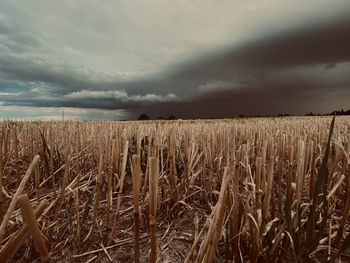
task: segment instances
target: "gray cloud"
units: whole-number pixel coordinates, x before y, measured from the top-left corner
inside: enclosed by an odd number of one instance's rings
[[[241,113],[250,114],[270,114],[283,113],[302,114],[310,111],[329,112],[335,109],[349,107],[350,95],[350,78],[348,73],[350,69],[350,17],[342,16],[335,19],[312,24],[263,37],[226,51],[179,66],[168,79],[184,80],[183,82],[192,83],[192,88],[185,87],[193,91],[196,84],[200,87],[211,87],[215,85],[198,83],[225,83],[204,96],[197,95],[188,102],[176,103],[170,105],[161,104],[135,110],[136,114],[147,111],[156,116],[161,112],[165,114],[177,114],[181,117],[203,117],[207,116],[218,117],[233,116]],[[227,83],[237,83],[231,85]]]
[[[324,67],[327,69],[332,69],[336,67],[337,65],[334,63],[330,63],[332,64],[328,64]]]
[[[350,10],[350,4],[344,0],[329,1],[323,0],[301,1],[297,4],[287,1],[252,1],[246,4],[239,1],[185,1],[181,0],[170,2],[159,1],[149,2],[106,1],[81,5],[78,1],[63,0],[54,2],[30,1],[3,1],[0,13],[0,102],[3,107],[17,106],[22,107],[64,107],[81,109],[126,110],[133,117],[142,112],[159,115],[163,112],[169,115],[175,114],[185,117],[223,117],[241,113],[252,114],[279,113],[303,113],[311,110],[324,111],[347,106],[346,99],[350,99],[348,74],[350,67],[350,20],[347,15]]]
[[[248,115],[302,114],[310,112],[329,113],[335,109],[348,108],[350,99],[349,86],[347,86],[317,87],[313,85],[304,84],[296,87],[290,84],[279,85],[273,86],[270,82],[270,86],[259,87],[251,87],[240,92],[228,91],[214,92],[205,96],[197,97],[190,101],[171,103],[164,103],[131,109],[132,117],[135,118],[140,114],[145,112],[153,117],[174,115],[180,118],[224,118],[237,116],[241,114]]]

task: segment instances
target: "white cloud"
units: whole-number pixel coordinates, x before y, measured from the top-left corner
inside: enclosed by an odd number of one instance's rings
[[[63,97],[70,99],[100,99],[113,98],[120,101],[125,102],[137,102],[144,103],[161,102],[165,102],[174,101],[178,99],[176,95],[172,93],[165,95],[154,94],[138,95],[129,95],[124,91],[98,91],[86,90],[77,91],[66,95]]]
[[[17,96],[23,94],[19,92],[18,93],[4,92],[0,92],[0,96],[8,97],[9,96]]]
[[[31,98],[35,97],[39,97],[40,95],[40,93],[38,89],[36,88],[32,88],[27,91],[19,92],[0,92],[0,98],[5,99],[22,98],[26,98],[31,97]]]

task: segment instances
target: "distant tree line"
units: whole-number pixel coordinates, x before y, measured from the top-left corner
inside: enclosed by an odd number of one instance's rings
[[[150,119],[148,115],[143,113],[144,114],[141,114],[138,118],[138,120],[149,120]]]
[[[350,115],[350,109],[348,110],[340,109],[342,110],[337,110],[330,113],[324,114],[309,112],[311,113],[304,114],[304,116],[330,116],[334,115],[334,114],[338,116],[345,115]],[[241,114],[237,116],[234,117],[243,118],[255,118],[274,117],[286,117],[293,116],[290,114],[286,114],[266,115],[249,115]],[[165,118],[161,116],[158,116],[157,120],[174,120],[178,119],[173,115],[171,115]],[[138,120],[151,120],[155,118],[150,118],[147,114],[143,113],[138,118]],[[214,119],[216,118],[212,118],[210,119]]]
[[[335,111],[331,113],[329,114],[331,115],[335,115],[333,114],[340,115],[350,115],[350,108],[349,110],[345,110],[341,109],[340,111]]]
[[[311,112],[307,114],[304,115],[306,116],[330,116],[335,115],[339,116],[346,115],[350,115],[350,109],[348,110],[340,109],[342,110],[336,110],[330,113],[324,114],[315,114]]]
[[[163,116],[158,116],[157,120],[176,120],[176,117],[172,115],[168,116],[167,118],[161,117]],[[145,113],[141,114],[138,118],[138,120],[148,120],[152,119],[146,114]]]

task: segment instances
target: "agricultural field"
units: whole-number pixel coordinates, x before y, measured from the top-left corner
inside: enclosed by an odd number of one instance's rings
[[[220,262],[324,262],[329,261],[350,262],[350,226],[350,117],[337,117],[333,126],[331,117],[299,117],[208,120],[149,121],[2,121],[0,131],[0,262]]]

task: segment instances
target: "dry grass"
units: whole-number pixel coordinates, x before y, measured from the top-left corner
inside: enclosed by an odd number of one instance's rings
[[[53,121],[49,122],[0,122],[0,259],[12,257],[12,262],[34,262],[47,258],[47,248],[51,262],[220,262],[225,261],[246,262],[349,261],[350,227],[350,117],[338,117],[332,130],[330,126],[332,118],[324,117],[279,118],[193,121],[96,122]]]

